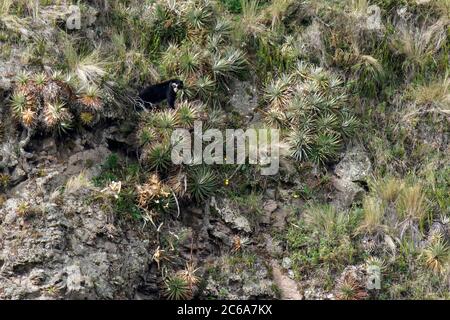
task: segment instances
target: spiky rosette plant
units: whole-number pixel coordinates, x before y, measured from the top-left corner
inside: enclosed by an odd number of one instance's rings
[[[184,16],[186,24],[188,28],[188,36],[193,39],[195,39],[204,32],[208,29],[210,29],[214,22],[216,13],[212,1],[204,0],[199,1],[192,1],[188,3],[185,12]]]
[[[181,127],[186,128],[192,128],[194,124],[194,123],[199,117],[199,112],[198,107],[186,101],[181,101],[183,102],[179,103],[176,111],[176,115],[177,122]]]
[[[156,113],[152,118],[152,124],[159,135],[162,139],[167,139],[171,135],[173,131],[178,125],[178,118],[176,114],[173,110],[167,110],[161,111]]]
[[[153,142],[156,138],[156,134],[154,129],[146,125],[141,125],[139,129],[138,130],[137,135],[139,142],[141,146],[144,146],[148,144]]]
[[[198,77],[193,85],[193,88],[195,92],[195,95],[203,101],[207,102],[211,101],[214,97],[216,92],[216,88],[217,84],[216,83],[209,75],[204,75],[206,76],[202,76]]]
[[[450,250],[446,241],[441,234],[439,234],[433,238],[430,243],[427,247],[423,249],[422,255],[423,255],[425,260],[426,266],[434,272],[438,274],[445,274],[447,268],[450,262]]]
[[[331,160],[336,157],[341,146],[341,141],[338,135],[333,133],[321,133],[316,136],[315,142],[311,151],[309,157],[314,163],[323,164]]]
[[[280,109],[273,107],[269,109],[265,112],[264,113],[264,119],[267,124],[272,127],[278,128],[282,128],[285,123],[287,119],[286,114],[281,111]]]
[[[201,46],[197,42],[187,42],[180,46],[174,44],[170,44],[169,47],[162,57],[162,68],[167,78],[177,78],[182,79],[185,85],[184,90],[180,94],[181,97],[195,98],[200,96],[196,92],[199,79],[203,79],[208,78],[209,62],[210,64],[209,57],[210,53]],[[207,92],[216,89],[207,86],[211,83],[205,82]]]
[[[221,82],[226,82],[228,79],[233,77],[244,71],[247,65],[247,59],[244,52],[241,49],[231,48],[226,48],[223,52],[213,55],[211,59],[211,67],[213,75],[215,80]]]
[[[74,99],[74,95],[72,87],[69,83],[69,79],[65,79],[61,73],[54,73],[51,77],[45,73],[37,73],[33,75],[28,73],[22,72],[16,76],[16,85],[10,102],[14,115],[25,128],[32,129],[55,130],[60,133],[65,132],[72,127],[74,117],[69,108]]]
[[[264,94],[264,98],[268,104],[269,108],[280,109],[284,109],[288,104],[290,102],[293,89],[291,85],[293,80],[291,76],[287,75],[284,75],[279,78],[274,80],[267,85]]]
[[[31,109],[28,108],[21,112],[22,119],[21,117],[21,120],[22,122],[25,127],[30,128],[36,125],[37,116],[36,112]]]
[[[79,116],[81,124],[85,125],[86,126],[91,126],[94,124],[96,117],[96,115],[92,112],[86,111],[82,111]]]
[[[347,138],[352,137],[355,133],[356,130],[359,126],[359,122],[357,118],[353,115],[347,112],[343,112],[342,115],[342,120],[340,128],[342,135]]]
[[[45,73],[36,73],[33,79],[35,87],[39,91],[43,89],[46,84],[48,80],[49,79]]]
[[[197,273],[199,269],[191,262],[187,262],[184,270],[177,271],[177,275],[181,277],[182,279],[186,281],[192,293],[195,290],[200,282],[200,279]]]
[[[183,46],[179,60],[178,69],[178,73],[183,74],[185,78],[190,78],[196,76],[201,70],[204,64],[205,54],[201,48],[197,46],[193,45]]]
[[[203,122],[203,126],[204,130],[206,130],[212,128],[223,128],[226,124],[226,115],[224,111],[219,107],[215,107],[208,110],[202,111],[200,113],[200,118]]]
[[[289,134],[288,141],[292,150],[292,157],[298,161],[306,160],[310,156],[313,145],[314,137],[311,129],[307,128],[303,129],[292,130]]]
[[[31,78],[30,73],[25,71],[21,71],[16,75],[15,80],[18,87],[25,86]]]
[[[16,117],[21,117],[22,113],[26,110],[32,110],[32,109],[28,107],[27,99],[26,95],[21,92],[16,92],[12,95],[11,100],[11,106],[14,113]]]
[[[21,72],[16,78],[16,86],[14,91],[12,105],[16,112],[18,105],[34,110],[38,108],[40,103],[40,94],[39,89],[36,85],[34,79],[32,79],[30,74],[25,72]]]
[[[167,278],[164,282],[165,286],[164,291],[164,296],[169,300],[186,300],[192,298],[192,291],[190,287],[188,282],[184,278],[179,275],[175,275]]]
[[[185,101],[181,101],[176,110],[169,110],[157,111],[147,115],[143,119],[138,129],[137,136],[143,149],[140,161],[144,164],[151,170],[155,170],[159,172],[165,172],[171,167],[171,146],[170,142],[171,136],[174,130],[179,127],[191,127],[198,116],[198,112],[194,105]]]
[[[79,96],[79,101],[86,109],[97,112],[101,110],[103,106],[103,102],[101,98],[101,92],[99,88],[97,86],[93,85],[88,85]]]
[[[233,30],[233,26],[232,21],[225,16],[221,15],[216,21],[214,26],[212,30],[213,35],[218,36],[219,36],[225,41],[230,38],[231,35]]]
[[[206,200],[213,195],[217,188],[217,179],[215,174],[212,170],[207,167],[201,167],[192,170],[188,176],[188,191],[191,198],[198,202],[202,202]]]
[[[344,275],[341,279],[338,280],[336,288],[336,298],[340,300],[362,300],[367,298],[368,294],[365,289],[362,283],[351,274],[349,273]]]
[[[177,3],[176,7],[169,2],[157,1],[152,12],[151,24],[158,24],[152,32],[170,21],[169,26],[177,28],[181,26],[184,31],[185,35],[172,36],[168,39],[164,37],[159,37],[159,41],[168,43],[164,49],[161,58],[161,69],[166,78],[178,78],[184,81],[185,87],[181,94],[181,98],[198,99],[209,105],[217,106],[221,105],[226,101],[219,99],[221,91],[227,90],[227,84],[231,79],[239,76],[246,68],[248,63],[246,53],[234,45],[230,39],[233,29],[232,20],[220,15],[220,11],[215,1],[203,0],[193,0]]]
[[[46,130],[54,130],[60,133],[64,133],[72,127],[75,119],[73,112],[77,109],[79,112],[77,120],[83,125],[90,126],[99,118],[99,113],[102,109],[103,105],[101,90],[96,86],[91,84],[87,84],[77,98],[74,92],[74,86],[73,77],[65,76],[60,72],[55,72],[50,76],[44,73],[39,73],[32,75],[28,73],[22,73],[17,76],[15,89],[11,99],[11,107],[17,119],[27,128],[38,128]],[[74,109],[75,101],[79,104]]]
[[[299,63],[291,74],[285,74],[269,83],[265,88],[264,99],[268,106],[264,112],[265,120],[269,125],[283,128],[282,133],[290,146],[291,156],[298,161],[311,161],[318,164],[324,164],[335,159],[345,140],[351,137],[358,126],[358,122],[347,105],[347,92],[341,81],[337,76],[317,67],[303,63]]]
[[[149,146],[145,150],[143,155],[145,163],[147,164],[150,170],[155,170],[158,172],[164,172],[170,167],[171,163],[171,154],[169,144],[168,142],[162,142],[160,143],[156,143]]]
[[[162,55],[161,60],[161,66],[164,72],[165,73],[169,75],[175,74],[178,72],[179,68],[179,58],[181,55],[181,50],[178,44],[172,43],[170,43],[165,51]]]
[[[157,1],[150,11],[146,22],[158,39],[163,42],[169,42],[183,39],[186,35],[186,25],[182,15],[186,13],[186,5],[176,1]]]
[[[44,106],[43,113],[43,117],[44,115],[43,121],[46,128],[50,130],[55,129],[60,133],[64,133],[71,129],[72,125],[73,115],[69,111],[65,104],[62,102],[56,102],[52,104],[48,103]]]

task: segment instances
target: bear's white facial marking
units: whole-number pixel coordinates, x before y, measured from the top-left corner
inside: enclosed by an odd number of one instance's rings
[[[178,91],[178,85],[176,83],[172,83],[172,86],[175,93]]]

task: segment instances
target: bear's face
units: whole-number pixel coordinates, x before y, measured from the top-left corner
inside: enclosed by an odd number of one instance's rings
[[[183,81],[179,80],[174,80],[172,81],[171,81],[170,85],[171,85],[175,93],[179,90],[183,89]]]

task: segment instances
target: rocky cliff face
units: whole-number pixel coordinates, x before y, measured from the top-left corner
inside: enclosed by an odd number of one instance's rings
[[[139,229],[124,225],[120,226],[112,220],[111,215],[103,209],[101,203],[94,203],[95,192],[85,189],[44,196],[42,191],[48,180],[40,178],[33,181],[29,181],[16,191],[21,193],[15,198],[8,199],[0,212],[1,221],[0,234],[2,239],[0,259],[1,265],[0,298],[5,299],[49,299],[56,298],[79,299],[126,299],[133,298],[142,276],[146,272],[151,257],[149,253],[149,239]]]
[[[161,280],[154,255],[157,249],[157,233],[151,225],[117,216],[113,209],[112,195],[105,190],[93,186],[90,181],[100,173],[101,165],[111,153],[109,144],[122,143],[125,138],[112,134],[119,130],[113,125],[102,130],[86,131],[79,135],[61,140],[52,136],[31,138],[27,145],[27,152],[30,156],[17,161],[9,161],[7,165],[14,177],[4,195],[0,215],[0,299],[153,299],[161,297]],[[250,236],[252,230],[249,221],[226,201],[214,201],[211,205],[212,215],[209,208],[181,207],[181,217],[170,222],[171,234],[185,235],[179,250],[180,261],[172,261],[176,265],[182,265],[181,258],[196,261],[203,273],[210,267],[220,273],[220,277],[206,275],[204,294],[226,298],[248,298],[275,297],[268,267],[259,256],[252,266],[259,272],[237,272],[233,269],[227,269],[223,264],[233,246],[234,238],[241,232]],[[14,149],[19,142],[10,144]]]
[[[0,299],[44,299],[48,298],[95,299],[133,298],[137,288],[151,261],[151,235],[147,232],[142,232],[141,225],[122,223],[115,218],[110,208],[110,201],[99,189],[91,186],[89,180],[97,174],[100,165],[110,153],[107,145],[98,133],[86,133],[75,140],[57,141],[51,137],[31,141],[28,152],[33,155],[28,158],[25,167],[11,162],[7,164],[16,172],[20,169],[22,173],[21,178],[10,182],[14,187],[7,191],[0,213]]]
[[[326,0],[249,2],[246,15],[225,10],[228,1],[185,0],[127,1],[79,1],[79,8],[50,4],[32,7],[27,0],[16,0],[0,6],[0,299],[278,299],[448,298],[450,225],[448,196],[449,182],[448,71],[448,10],[443,1],[378,1],[381,8],[362,2],[336,4]],[[170,160],[170,134],[174,128],[192,129],[198,119],[209,128],[280,128],[280,170],[276,176],[261,176],[258,165],[174,165]],[[184,80],[185,87],[178,97],[176,110],[166,110],[163,104],[149,112],[137,112],[136,92],[143,86],[176,77]],[[366,283],[374,267],[387,280],[380,289],[371,289]],[[81,21],[66,19],[71,14],[81,14]]]
[[[0,299],[153,299],[162,297],[160,272],[155,254],[158,249],[159,232],[149,225],[117,216],[113,209],[112,195],[107,190],[95,187],[90,181],[101,173],[101,165],[119,145],[123,150],[135,148],[133,139],[120,133],[120,119],[98,130],[85,130],[78,134],[63,139],[49,135],[30,137],[23,154],[10,152],[4,168],[13,173],[0,210]],[[180,235],[177,260],[173,264],[182,266],[182,259],[193,261],[199,266],[205,282],[202,295],[233,299],[275,298],[297,299],[302,297],[292,279],[283,274],[282,268],[289,273],[290,264],[282,266],[277,261],[283,254],[284,247],[269,235],[272,229],[280,231],[285,229],[290,206],[301,206],[301,202],[292,201],[291,191],[268,189],[262,201],[262,216],[255,221],[249,221],[248,214],[228,199],[213,198],[205,207],[182,205],[180,218],[173,217],[170,223],[170,233]],[[370,171],[370,163],[361,149],[351,149],[336,168],[335,184],[340,186],[335,194],[336,205],[344,208],[349,205],[362,190],[356,182],[365,180]],[[26,134],[11,126],[16,138],[3,143],[3,150],[16,150]],[[252,111],[253,95],[240,97],[242,107]],[[245,254],[239,259],[232,257],[235,250],[258,253],[254,255]],[[310,298],[323,297],[318,293],[309,292]]]

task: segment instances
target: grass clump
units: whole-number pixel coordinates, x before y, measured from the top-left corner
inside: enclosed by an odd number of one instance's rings
[[[306,274],[310,274],[319,273],[324,270],[333,271],[341,270],[347,264],[352,263],[357,256],[357,247],[352,243],[351,235],[356,227],[356,212],[345,212],[336,210],[334,207],[327,205],[310,205],[305,211],[304,218],[296,222],[288,229],[287,238],[287,243],[291,258],[295,266],[294,269],[298,278],[305,278]]]

